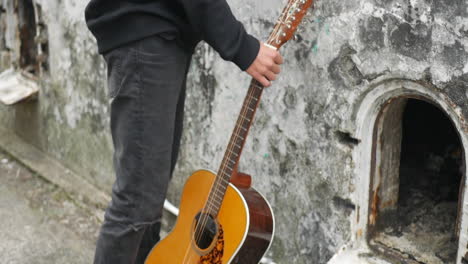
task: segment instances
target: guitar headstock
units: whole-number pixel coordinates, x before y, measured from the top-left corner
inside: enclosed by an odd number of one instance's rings
[[[272,46],[276,47],[278,49],[294,36],[296,30],[303,18],[307,12],[308,8],[313,4],[313,0],[289,0],[288,3],[281,14],[279,19],[273,31],[268,39],[267,43]]]

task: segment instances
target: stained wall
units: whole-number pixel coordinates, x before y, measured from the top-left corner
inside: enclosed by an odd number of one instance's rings
[[[401,0],[378,0],[345,1],[318,1],[295,41],[290,41],[281,51],[285,59],[281,77],[265,92],[241,160],[240,170],[253,175],[253,186],[264,194],[274,208],[277,223],[275,240],[268,255],[278,263],[325,263],[343,245],[351,239],[351,218],[356,206],[353,198],[357,188],[352,151],[362,139],[352,137],[356,128],[356,112],[363,97],[373,89],[372,82],[378,80],[408,79],[423,83],[446,97],[464,120],[468,117],[468,3],[461,1]],[[86,1],[38,0],[47,29],[50,68],[41,79],[41,91],[37,102],[8,107],[0,106],[0,120],[4,129],[10,129],[55,158],[107,193],[113,180],[111,164],[112,145],[109,133],[108,106],[106,87],[106,68],[102,59],[96,52],[96,44],[84,25],[83,11]],[[169,200],[177,204],[184,181],[195,170],[202,168],[217,169],[249,83],[249,77],[238,70],[234,64],[224,61],[207,44],[200,44],[196,49],[189,75],[186,108],[185,128],[180,158],[170,187]],[[267,38],[285,1],[248,0],[229,0],[233,11],[251,33],[263,40]],[[6,9],[2,14],[3,21],[11,20]]]

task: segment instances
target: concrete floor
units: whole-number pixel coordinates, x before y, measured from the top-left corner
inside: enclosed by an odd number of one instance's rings
[[[1,263],[13,264],[20,263],[51,264],[51,263],[86,264],[92,263],[96,238],[100,223],[99,219],[102,210],[90,207],[73,200],[69,199],[68,195],[59,188],[44,180],[20,165],[4,154],[0,152],[0,251]]]

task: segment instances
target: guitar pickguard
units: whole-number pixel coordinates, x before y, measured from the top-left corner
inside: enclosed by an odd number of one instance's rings
[[[216,245],[210,253],[200,258],[199,264],[222,264],[222,260],[224,249],[224,237],[223,230],[221,225],[219,225],[219,232],[217,240]]]

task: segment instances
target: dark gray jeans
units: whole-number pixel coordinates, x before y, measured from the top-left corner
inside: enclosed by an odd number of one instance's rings
[[[114,147],[114,164],[116,179],[112,189],[112,200],[105,214],[105,219],[98,238],[94,264],[138,264],[143,263],[148,253],[158,240],[163,204],[171,176],[178,154],[182,129],[186,77],[191,55],[179,45],[172,35],[160,35],[146,38],[113,50],[104,56],[108,67],[108,80],[109,94],[112,99],[111,108],[111,130]]]

